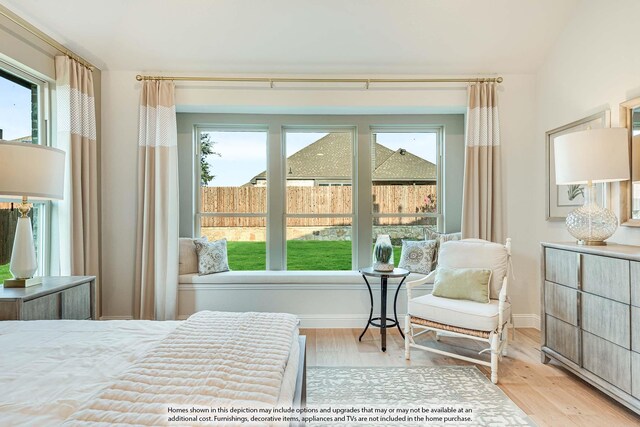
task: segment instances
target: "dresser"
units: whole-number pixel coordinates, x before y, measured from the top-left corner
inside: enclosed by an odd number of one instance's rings
[[[74,319],[78,320],[95,319],[95,276],[67,276],[65,277],[44,277],[42,284],[24,288],[6,288],[0,287],[0,320],[41,320]]]
[[[634,411],[640,414],[640,247],[613,244],[599,247],[559,243],[542,243],[542,281],[541,346],[542,362],[547,363],[552,359],[562,364],[575,374]]]

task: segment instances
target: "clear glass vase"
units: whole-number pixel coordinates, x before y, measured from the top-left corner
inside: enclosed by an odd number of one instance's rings
[[[389,235],[378,235],[374,247],[372,261],[374,270],[379,271],[393,271],[394,267],[394,260],[393,247]]]
[[[593,185],[586,185],[584,195],[584,205],[574,210],[567,215],[566,222],[567,229],[571,235],[577,239],[579,244],[590,245],[606,245],[604,241],[614,233],[618,225],[618,220],[614,213],[607,209],[601,207],[597,204]]]

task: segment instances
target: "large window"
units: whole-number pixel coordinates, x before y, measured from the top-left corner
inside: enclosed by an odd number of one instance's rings
[[[210,241],[227,238],[229,266],[233,270],[264,270],[266,266],[266,257],[267,167],[266,155],[267,141],[267,133],[262,130],[245,130],[217,128],[204,128],[199,130],[196,137],[199,154],[195,170],[195,180],[199,182],[197,198],[197,218],[200,234]]]
[[[414,130],[407,130],[400,132],[394,130],[374,129],[372,133],[372,192],[373,240],[379,234],[389,234],[393,245],[399,247],[393,252],[397,259],[400,255],[401,240],[405,239],[412,240],[421,240],[427,236],[429,230],[437,231],[441,211],[439,201],[440,188],[439,181],[440,136],[437,130],[418,131]]]
[[[291,270],[352,270],[353,174],[354,131],[349,130],[306,131],[298,129],[286,129],[284,133],[285,137],[286,227],[286,269]]]
[[[43,84],[24,76],[17,70],[10,71],[8,65],[6,70],[0,68],[0,139],[14,142],[38,144],[45,142],[40,133],[40,118]],[[17,209],[13,209],[12,201],[0,199],[0,282],[11,277],[9,266],[18,214]],[[32,224],[39,269],[36,274],[44,274],[46,270],[46,219],[48,203],[33,203],[33,207],[30,213]]]
[[[182,129],[195,129],[193,140],[189,133],[179,133],[179,148],[182,158],[194,158],[193,169],[180,169],[181,189],[196,183],[194,193],[182,194],[181,236],[206,235],[209,240],[227,238],[230,269],[237,270],[351,270],[370,265],[373,244],[378,234],[389,234],[397,249],[394,253],[398,262],[402,239],[421,240],[430,235],[430,231],[455,232],[460,230],[464,160],[464,117],[460,115],[368,115],[350,116],[207,114],[178,114],[178,126]],[[185,218],[195,218],[192,224]]]

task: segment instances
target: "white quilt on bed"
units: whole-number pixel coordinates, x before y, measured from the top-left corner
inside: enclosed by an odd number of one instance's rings
[[[58,426],[98,391],[109,384],[162,339],[175,329],[180,322],[163,322],[116,320],[108,321],[61,320],[57,321],[0,321],[0,426]]]
[[[115,381],[106,387],[83,408],[69,419],[68,425],[108,424],[126,424],[156,426],[168,424],[168,407],[200,406],[209,408],[228,407],[277,407],[281,388],[294,337],[297,332],[297,317],[287,314],[261,313],[225,313],[204,311],[197,313],[181,324],[155,347],[135,363]]]

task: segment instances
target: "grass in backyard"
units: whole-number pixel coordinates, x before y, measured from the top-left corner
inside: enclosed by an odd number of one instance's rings
[[[0,283],[1,283],[6,279],[13,277],[9,270],[9,264],[4,264],[6,265],[0,265]]]
[[[287,242],[287,270],[351,270],[351,251],[352,241],[313,241],[293,240]],[[232,270],[266,270],[266,242],[227,242],[229,265]],[[396,266],[399,262],[401,247],[394,247],[394,257]]]

